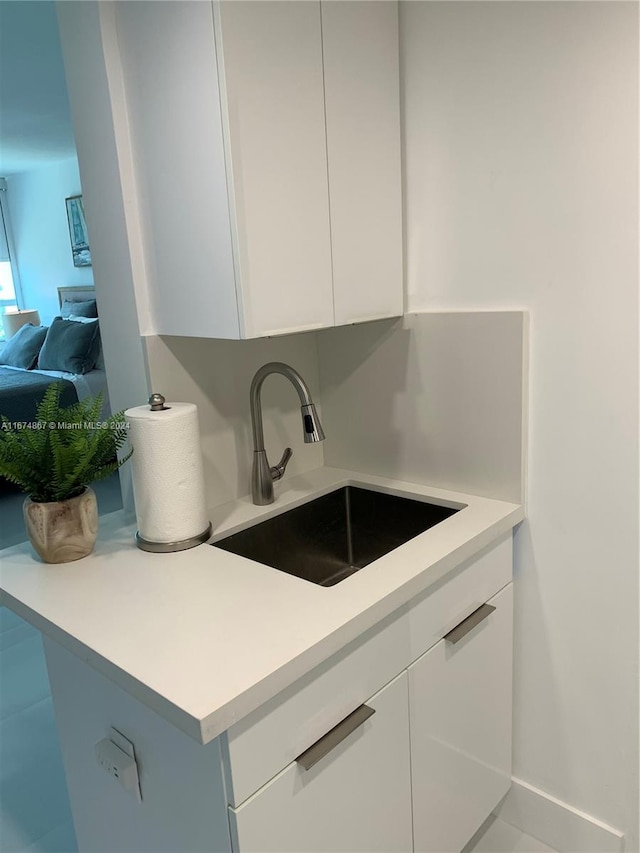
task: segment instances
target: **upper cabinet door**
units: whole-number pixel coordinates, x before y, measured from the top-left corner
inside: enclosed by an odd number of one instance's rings
[[[130,227],[133,253],[138,237],[144,246],[144,267],[153,327],[143,331],[159,334],[207,337],[240,337],[236,292],[218,79],[214,50],[214,23],[211,4],[202,2],[168,2],[119,2],[114,5],[128,125],[130,152],[121,151],[123,174],[133,167],[136,183],[140,234]],[[114,105],[114,126],[119,119]],[[136,223],[135,208],[131,218]]]
[[[261,0],[239,2],[231,1],[218,5],[219,25],[216,29],[218,64],[224,74],[228,139],[228,164],[236,226],[235,234],[245,338],[333,325],[333,305],[325,127],[320,2],[265,2]]]
[[[335,325],[403,314],[402,210],[399,93],[399,48],[397,3],[384,0],[344,0],[337,2],[322,2],[322,27],[330,206],[331,216]]]

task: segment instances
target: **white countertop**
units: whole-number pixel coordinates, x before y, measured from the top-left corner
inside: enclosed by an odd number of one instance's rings
[[[172,555],[141,552],[134,544],[135,526],[124,526],[122,512],[102,517],[94,554],[73,563],[51,565],[40,563],[27,543],[0,552],[0,601],[194,738],[205,744],[397,609],[517,524],[525,516],[520,505],[330,468],[321,468],[279,484],[275,503],[267,507],[254,507],[249,497],[216,508],[211,514],[216,539],[345,484],[362,484],[448,504],[467,504],[464,509],[334,586],[325,588],[205,544]]]

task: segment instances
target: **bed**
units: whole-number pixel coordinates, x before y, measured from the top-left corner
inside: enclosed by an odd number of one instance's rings
[[[107,388],[106,375],[100,354],[94,368],[85,374],[59,370],[34,368],[26,369],[0,364],[0,413],[13,422],[31,422],[35,420],[37,408],[47,387],[53,382],[60,381],[64,384],[61,396],[61,405],[70,405],[89,396],[96,396],[101,390],[104,400],[102,418],[107,417],[110,412]],[[91,287],[59,287],[58,292],[58,300],[61,311],[68,313],[69,305],[95,300],[95,290]]]

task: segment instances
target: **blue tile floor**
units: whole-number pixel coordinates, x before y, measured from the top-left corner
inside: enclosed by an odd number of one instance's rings
[[[75,853],[77,849],[42,645],[40,633],[4,607],[0,607],[0,852],[5,853]]]

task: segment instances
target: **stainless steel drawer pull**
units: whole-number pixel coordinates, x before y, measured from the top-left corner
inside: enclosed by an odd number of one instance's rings
[[[361,705],[311,746],[304,752],[296,758],[296,762],[300,764],[305,770],[309,770],[350,734],[360,726],[375,713],[374,709],[365,705]]]
[[[496,609],[495,606],[485,603],[472,613],[454,628],[444,636],[444,639],[454,644],[458,642],[476,626],[486,618]]]

